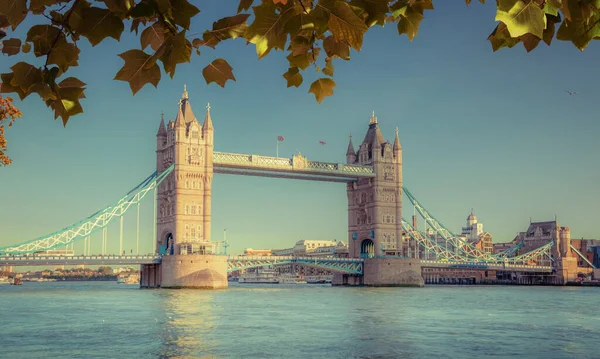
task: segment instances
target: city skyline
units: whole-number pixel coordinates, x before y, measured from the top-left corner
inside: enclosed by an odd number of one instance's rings
[[[344,163],[349,133],[353,133],[355,148],[362,141],[373,109],[387,141],[393,141],[394,128],[399,126],[404,160],[404,184],[446,226],[459,233],[471,208],[497,243],[512,240],[517,232],[525,230],[531,216],[534,221],[552,220],[556,214],[560,223],[570,227],[574,238],[598,238],[593,219],[600,210],[600,192],[595,184],[600,177],[594,154],[600,153],[600,145],[594,140],[600,126],[593,118],[593,81],[586,70],[599,50],[593,46],[582,54],[570,44],[556,41],[549,49],[543,45],[527,55],[521,46],[493,53],[485,37],[492,29],[493,6],[472,6],[466,9],[440,3],[423,23],[421,31],[412,43],[386,27],[366,36],[364,51],[353,53],[351,63],[336,62],[336,93],[318,105],[306,87],[286,89],[282,74],[287,68],[281,52],[257,62],[253,47],[244,48],[239,42],[228,43],[211,58],[210,52],[179,67],[173,80],[163,80],[157,89],[146,86],[133,98],[127,84],[110,80],[123,62],[112,54],[93,59],[115,41],[82,54],[82,66],[73,73],[88,84],[87,99],[82,101],[85,113],[73,118],[65,129],[36,97],[16,103],[25,114],[7,133],[13,165],[0,169],[0,184],[5,189],[0,214],[0,246],[15,244],[47,234],[77,221],[116,200],[155,169],[155,136],[162,110],[166,120],[175,118],[177,102],[186,83],[197,118],[203,118],[206,104],[210,101],[215,134],[215,150],[275,156],[278,135],[285,138],[279,145],[279,157],[289,157],[299,151],[309,159]],[[226,227],[231,252],[237,253],[246,248],[282,248],[300,239],[348,240],[345,185],[216,174],[213,184],[212,240],[220,240]],[[224,89],[203,83],[199,65],[220,55],[231,61],[237,81],[228,83]],[[567,57],[574,66],[564,82],[548,79],[555,65],[540,62],[550,55],[556,64]],[[451,22],[441,16],[445,11],[455,15],[456,39],[435,39],[436,34]],[[151,206],[145,204],[143,232],[151,236]],[[395,48],[374,42],[375,35],[393,41]],[[3,55],[0,62],[5,69],[16,61]],[[118,48],[138,45],[130,38],[124,38]],[[413,209],[404,200],[404,217],[408,219]],[[215,16],[215,9],[202,10],[208,20]],[[105,62],[105,68],[92,67],[94,61]],[[435,61],[443,51],[445,62]],[[571,97],[564,89],[580,92]],[[406,71],[396,71],[400,62]],[[380,56],[387,49],[392,55]],[[143,243],[149,249],[152,241]]]

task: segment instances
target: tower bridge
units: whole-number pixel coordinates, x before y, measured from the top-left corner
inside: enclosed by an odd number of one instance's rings
[[[156,171],[116,202],[72,225],[36,239],[0,248],[0,265],[141,264],[142,287],[186,287],[223,288],[228,286],[227,273],[248,268],[291,263],[334,271],[334,284],[385,286],[403,285],[424,286],[423,273],[431,277],[431,270],[466,269],[476,271],[498,271],[510,273],[544,273],[556,277],[561,284],[574,279],[577,272],[577,257],[583,255],[570,244],[570,237],[557,225],[547,233],[547,240],[532,245],[523,241],[499,253],[484,251],[448,229],[431,214],[402,183],[402,150],[397,127],[393,142],[385,141],[374,112],[369,120],[365,137],[356,148],[351,136],[346,153],[346,163],[332,163],[310,160],[300,154],[285,158],[214,151],[214,128],[208,104],[202,123],[195,116],[185,88],[175,118],[166,122],[162,116],[156,137]],[[347,193],[349,258],[312,258],[279,256],[263,257],[228,256],[218,251],[221,243],[211,240],[212,180],[216,173],[345,183]],[[145,196],[154,198],[154,254],[139,255],[139,207]],[[136,254],[124,255],[123,215],[132,208],[137,209]],[[402,217],[403,194],[436,236],[436,240],[417,229]],[[33,254],[50,249],[70,245],[80,240],[84,245],[83,254],[58,257]],[[107,225],[118,220],[120,225],[118,254],[108,254]],[[101,234],[102,254],[91,254],[92,234]]]

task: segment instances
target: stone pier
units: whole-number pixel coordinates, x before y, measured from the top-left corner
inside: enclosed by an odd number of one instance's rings
[[[360,285],[376,287],[424,287],[424,281],[421,272],[421,265],[419,259],[409,258],[371,258],[365,260],[364,267],[364,275],[359,277],[343,274],[335,274],[331,285],[342,285],[355,286]]]
[[[158,264],[142,265],[140,286],[143,288],[168,288],[221,289],[228,288],[227,271],[227,256],[215,255],[167,255],[162,257],[162,263]]]

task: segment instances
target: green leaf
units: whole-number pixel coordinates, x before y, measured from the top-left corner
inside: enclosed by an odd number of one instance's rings
[[[360,7],[358,8],[364,9],[367,15],[365,22],[369,28],[370,27],[376,25],[384,26],[386,17],[389,10],[389,5],[388,7],[389,0],[353,0],[350,2],[350,6]]]
[[[163,63],[165,72],[169,73],[171,78],[174,76],[177,64],[189,62],[191,58],[191,53],[192,47],[190,42],[185,38],[186,31],[184,30],[174,36],[171,36],[165,39],[164,47],[164,51],[160,59]]]
[[[424,16],[420,13],[415,10],[410,6],[406,11],[401,17],[398,23],[397,27],[399,35],[406,34],[408,38],[411,43],[415,36],[417,35],[420,23]]]
[[[342,41],[338,41],[332,36],[328,36],[323,42],[323,46],[326,53],[328,57],[339,57],[345,60],[350,60],[350,46],[346,43]]]
[[[303,80],[303,78],[299,71],[297,67],[290,67],[287,72],[283,74],[283,76],[287,81],[287,86],[288,88],[292,86],[298,87],[302,84]]]
[[[36,57],[45,56],[52,48],[52,46],[56,40],[56,38],[60,36],[64,36],[61,32],[59,28],[49,25],[36,25],[31,27],[27,34],[26,41],[32,43],[34,47],[34,53]]]
[[[47,6],[51,6],[57,4],[59,0],[30,0],[30,2],[29,9],[34,13],[39,14],[43,12]]]
[[[202,73],[204,77],[207,84],[214,82],[218,84],[219,86],[224,87],[227,80],[231,80],[236,81],[232,71],[232,67],[228,63],[227,61],[219,57],[203,69]]]
[[[327,58],[326,60],[326,64],[325,68],[323,68],[322,72],[326,75],[330,76],[334,76],[334,67],[332,64],[332,60],[331,58]]]
[[[161,77],[160,69],[156,63],[153,63],[152,57],[140,50],[133,49],[118,55],[126,62],[116,75],[114,79],[117,80],[129,82],[131,90],[134,95],[145,85],[149,83],[157,87]]]
[[[123,21],[109,10],[95,7],[89,7],[82,10],[83,26],[81,33],[83,36],[87,37],[92,46],[95,46],[101,42],[107,37],[111,37],[120,42],[120,37],[124,29]]]
[[[505,24],[501,22],[497,26],[492,33],[488,38],[492,46],[494,52],[501,48],[506,47],[512,48],[514,46],[518,43],[518,39],[511,37]]]
[[[328,0],[326,1],[318,1],[317,6],[329,14],[328,27],[336,40],[345,42],[358,51],[361,49],[364,34],[368,29],[363,20],[356,15],[348,3],[340,0]]]
[[[69,77],[57,85],[54,92],[56,99],[48,101],[50,107],[54,109],[56,118],[60,116],[65,127],[70,117],[82,113],[83,111],[82,107],[79,101],[80,98],[84,98],[84,83],[77,79],[72,77]]]
[[[13,38],[2,41],[2,53],[10,56],[18,54],[20,52],[21,44],[21,40],[16,38]]]
[[[135,4],[134,0],[102,0],[106,5],[109,10],[114,13],[118,13],[119,15],[123,14],[123,15],[127,13]]]
[[[213,28],[211,31],[207,30],[203,33],[203,40],[199,44],[213,48],[223,40],[237,38],[243,36],[248,26],[246,23],[247,18],[251,15],[247,14],[241,14],[236,16],[226,17],[221,19],[213,23]]]
[[[0,0],[0,14],[5,15],[13,30],[14,31],[17,27],[25,18],[27,14],[27,0]]]
[[[337,84],[331,79],[327,78],[321,78],[314,81],[311,85],[308,92],[314,94],[316,99],[320,104],[325,97],[333,95],[334,92],[333,89]]]
[[[52,50],[48,56],[47,64],[56,64],[63,72],[67,70],[70,66],[77,66],[80,50],[75,44],[67,42],[65,36],[61,33],[59,37],[56,41]]]
[[[520,0],[498,0],[498,7],[495,20],[505,23],[509,32],[512,37],[518,37],[528,33],[532,34],[541,39],[543,36],[543,31],[546,27],[546,17],[539,5],[534,1],[526,3]]]
[[[238,6],[237,13],[239,14],[240,12],[248,10],[252,5],[254,1],[255,0],[240,0],[240,2]]]
[[[558,10],[561,9],[562,5],[561,0],[546,0],[545,4],[543,9],[544,13],[549,14],[554,16],[558,16]]]
[[[531,34],[525,34],[519,37],[524,46],[527,52],[529,52],[536,48],[539,43],[541,39]]]
[[[20,99],[23,100],[30,94],[24,91],[18,86],[11,86],[11,82],[14,77],[14,73],[2,73],[0,76],[1,81],[0,86],[0,93],[17,93]]]
[[[11,86],[20,88],[27,96],[29,93],[31,88],[35,83],[42,82],[42,74],[41,70],[37,68],[32,65],[25,62],[20,62],[10,67],[14,75],[11,80],[10,83]]]
[[[200,11],[197,7],[189,3],[188,0],[171,0],[172,12],[173,18],[175,23],[183,27],[184,29],[189,30],[190,24],[190,19],[199,13]]]
[[[149,45],[156,52],[164,42],[164,33],[165,31],[163,27],[158,21],[145,29],[141,34],[140,39],[142,51]]]
[[[152,18],[152,17],[156,16],[157,6],[156,2],[152,1],[141,1],[131,8],[127,14],[127,16],[134,18],[143,18],[147,20]]]
[[[585,49],[591,40],[600,38],[600,15],[596,14],[589,19],[589,21],[570,21],[566,18],[556,33],[556,37],[558,40],[571,41],[581,52]]]

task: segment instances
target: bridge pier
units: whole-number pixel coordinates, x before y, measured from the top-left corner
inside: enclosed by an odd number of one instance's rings
[[[362,285],[376,287],[424,287],[424,280],[421,273],[422,271],[420,260],[413,258],[391,258],[371,258],[365,259],[364,266],[364,275],[361,277],[347,274],[335,273],[332,282],[333,286],[345,285],[350,286],[358,286]]]
[[[227,256],[215,255],[167,255],[162,257],[162,264],[156,264],[142,265],[141,272],[140,287],[145,288],[168,288],[179,289],[183,288],[204,289],[219,289],[228,288],[227,271]]]

